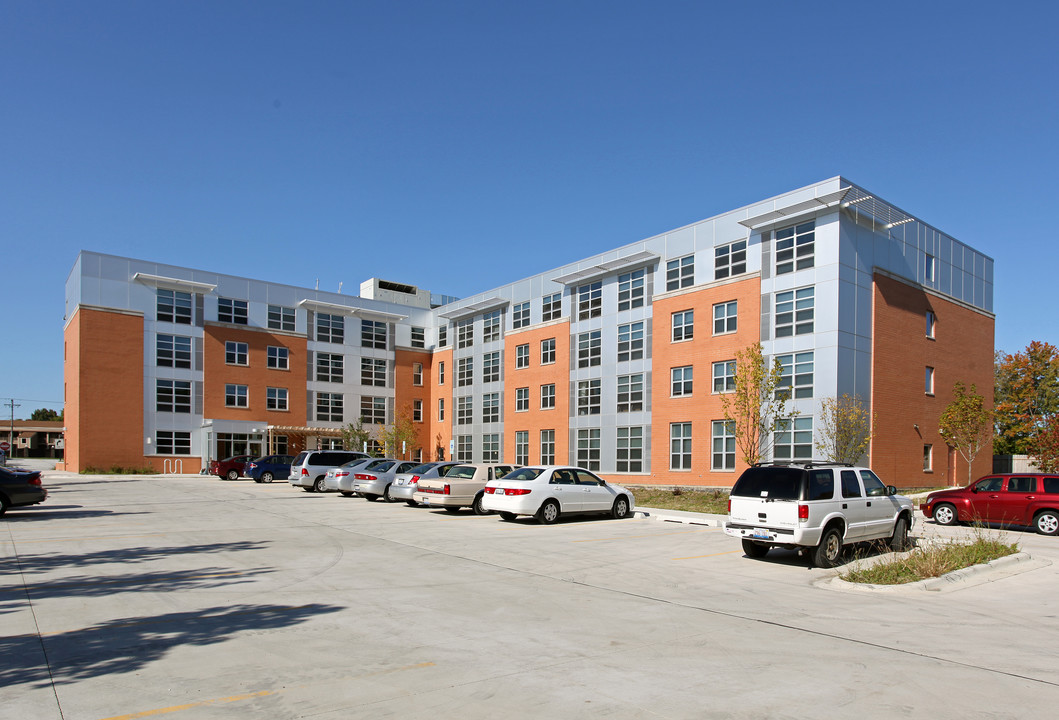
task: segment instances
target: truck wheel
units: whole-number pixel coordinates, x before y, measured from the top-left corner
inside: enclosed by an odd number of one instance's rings
[[[815,567],[828,568],[834,567],[841,555],[842,545],[842,536],[836,528],[832,527],[826,530],[819,544],[812,552],[812,560]]]

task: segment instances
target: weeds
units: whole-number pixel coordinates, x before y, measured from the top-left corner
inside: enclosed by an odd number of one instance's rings
[[[728,510],[728,499],[729,495],[727,491],[682,488],[637,487],[632,489],[637,506],[649,507],[659,509],[675,510],[716,514],[726,514]]]
[[[149,466],[137,467],[126,467],[117,465],[113,465],[108,469],[98,468],[93,466],[89,466],[82,470],[80,474],[96,474],[119,475],[149,475],[158,474],[158,471]]]

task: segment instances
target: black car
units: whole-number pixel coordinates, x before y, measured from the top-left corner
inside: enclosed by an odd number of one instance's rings
[[[27,470],[15,468],[0,467],[0,516],[4,515],[9,507],[23,506],[36,504],[44,501],[47,496],[47,490],[42,487],[42,476],[40,471]]]

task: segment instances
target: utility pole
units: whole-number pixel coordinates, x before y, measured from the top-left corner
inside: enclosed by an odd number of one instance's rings
[[[14,440],[13,436],[14,432],[14,408],[22,406],[14,402],[14,398],[10,398],[6,404],[10,407],[10,415],[9,444],[9,449],[4,458],[4,462],[6,465],[7,458],[14,449]]]

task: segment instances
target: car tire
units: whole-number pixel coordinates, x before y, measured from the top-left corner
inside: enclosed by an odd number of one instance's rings
[[[909,542],[908,539],[908,524],[907,520],[904,516],[900,516],[896,520],[893,533],[888,542],[890,549],[895,552],[902,552],[908,549]]]
[[[499,514],[500,518],[504,521],[510,522],[515,520],[517,516],[516,514],[511,512],[501,511]]]
[[[557,521],[561,513],[559,505],[555,500],[547,500],[541,506],[536,515],[538,522],[545,524],[552,524]]]
[[[272,483],[274,478],[272,473],[267,471],[262,474],[260,478],[260,482],[265,483]]]
[[[742,539],[742,548],[746,557],[757,559],[764,558],[771,549],[769,545],[746,539]]]
[[[375,502],[378,498],[379,496],[372,494],[362,494],[363,497],[370,502]]]
[[[1033,525],[1037,533],[1044,535],[1053,536],[1059,533],[1059,513],[1052,510],[1045,510],[1039,512],[1034,516]]]
[[[320,477],[315,480],[313,486],[313,490],[318,493],[322,493],[326,492],[326,486],[324,477]]]
[[[841,557],[842,549],[842,536],[836,527],[830,527],[825,530],[820,542],[812,551],[812,561],[814,566],[822,568],[830,568],[835,566]]]
[[[629,506],[628,499],[622,495],[616,498],[611,509],[611,516],[616,519],[623,519],[629,516]]]
[[[484,491],[475,496],[472,508],[475,514],[481,516],[491,514],[491,511],[485,509],[483,505],[484,497]]]
[[[239,474],[236,470],[232,469],[226,473],[226,479],[230,481],[238,480]]]
[[[10,504],[7,498],[0,493],[0,516],[3,516],[7,511],[10,505]]]
[[[391,485],[388,484],[384,490],[383,498],[387,503],[391,503],[395,501],[390,492]]]
[[[420,505],[417,501],[409,499],[410,500],[405,500],[406,504],[411,507],[417,507]]]
[[[937,524],[945,526],[952,526],[958,524],[958,514],[955,506],[949,503],[941,503],[934,508],[933,513],[933,519]]]

